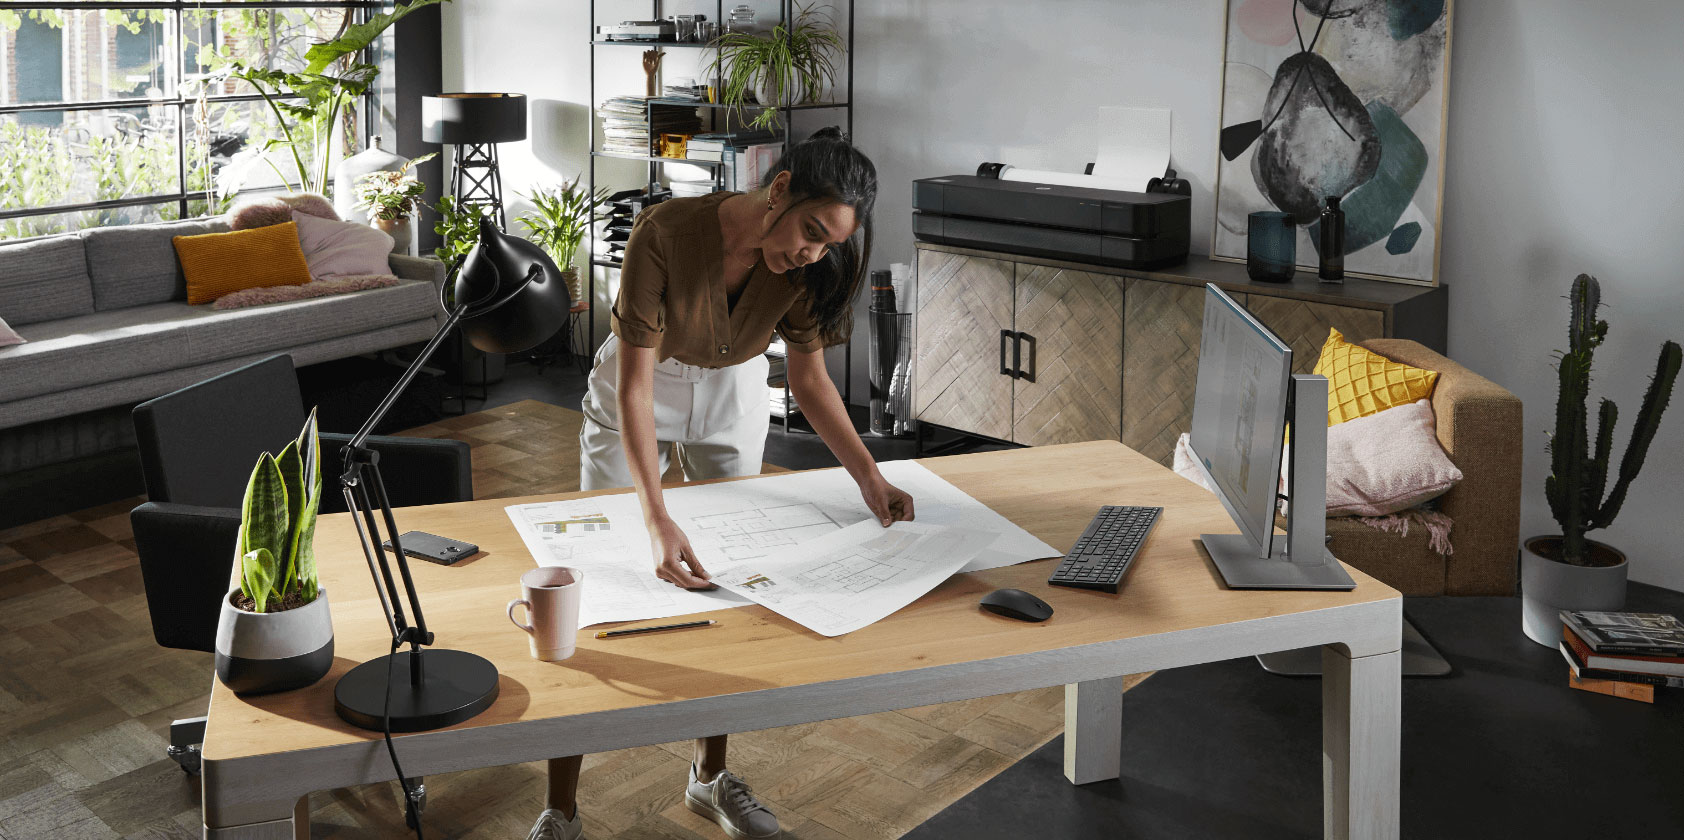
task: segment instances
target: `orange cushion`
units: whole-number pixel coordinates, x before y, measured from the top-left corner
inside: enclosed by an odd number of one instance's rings
[[[244,289],[305,284],[312,279],[300,243],[296,223],[290,222],[246,230],[189,236],[175,236],[172,240],[185,276],[188,303],[193,305],[209,303],[226,294]]]
[[[1439,374],[1393,361],[1358,345],[1347,342],[1337,329],[1331,329],[1313,372],[1328,379],[1328,425],[1332,426],[1350,420],[1375,414],[1395,406],[1407,405],[1423,399],[1430,399]]]

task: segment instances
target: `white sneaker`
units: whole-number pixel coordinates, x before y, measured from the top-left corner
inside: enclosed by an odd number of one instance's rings
[[[703,783],[697,780],[696,768],[693,764],[690,769],[685,801],[690,810],[714,821],[734,840],[766,840],[781,837],[781,830],[776,816],[756,799],[746,783],[728,771],[720,771],[711,782]]]
[[[567,820],[559,809],[545,809],[540,816],[529,834],[529,840],[582,840],[582,822],[576,808],[574,818]]]

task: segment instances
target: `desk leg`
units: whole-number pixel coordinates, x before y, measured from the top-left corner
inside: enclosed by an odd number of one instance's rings
[[[203,835],[204,840],[310,840],[310,826],[308,796],[299,798],[293,806],[291,817],[251,824],[212,828],[206,824]]]
[[[1396,840],[1400,831],[1401,651],[1352,658],[1327,645],[1323,650],[1324,836],[1330,840]]]
[[[1064,774],[1074,785],[1119,778],[1120,770],[1123,676],[1065,685],[1065,700]]]

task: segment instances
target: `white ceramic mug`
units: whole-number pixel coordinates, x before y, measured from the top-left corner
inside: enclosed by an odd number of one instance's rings
[[[509,618],[515,625],[528,633],[531,655],[541,661],[559,661],[571,657],[575,652],[581,597],[582,573],[577,569],[565,567],[539,567],[521,575],[522,597],[510,601],[507,608]],[[515,618],[514,609],[525,605],[529,625]]]

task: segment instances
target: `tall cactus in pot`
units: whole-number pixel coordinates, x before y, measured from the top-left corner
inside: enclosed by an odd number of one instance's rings
[[[1593,449],[1590,437],[1587,407],[1594,350],[1606,337],[1608,323],[1596,317],[1601,304],[1599,282],[1592,276],[1581,274],[1574,280],[1570,293],[1569,349],[1562,353],[1558,364],[1559,388],[1555,430],[1550,439],[1551,473],[1546,480],[1545,491],[1553,515],[1562,530],[1561,561],[1578,566],[1591,565],[1585,533],[1610,525],[1622,506],[1630,486],[1642,466],[1672,392],[1684,353],[1677,342],[1667,340],[1662,346],[1655,371],[1641,405],[1612,490],[1605,495],[1612,456],[1613,433],[1618,411],[1612,400],[1601,400]]]

